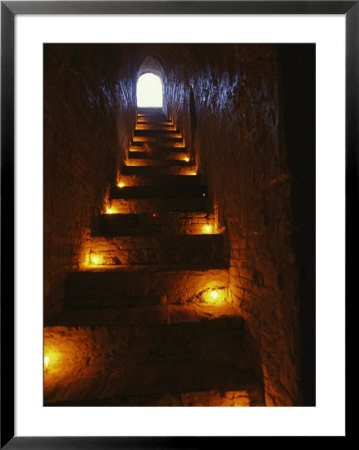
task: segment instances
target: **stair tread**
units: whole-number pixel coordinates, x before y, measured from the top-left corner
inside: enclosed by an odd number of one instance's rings
[[[195,211],[199,212],[205,210],[209,212],[209,204],[206,197],[193,197],[156,198],[111,198],[111,208],[113,213],[141,213],[148,212],[146,213],[169,212],[191,212]]]
[[[118,245],[127,246],[121,248],[136,248],[140,246],[143,248],[150,248],[154,246],[165,246],[167,250],[178,245],[186,245],[190,248],[198,246],[205,246],[213,243],[216,244],[223,244],[223,234],[211,234],[189,235],[181,235],[177,234],[169,235],[159,234],[161,235],[156,235],[120,236],[116,237],[98,236],[91,238],[87,245],[97,246],[99,252],[104,248],[111,248],[111,245]]]
[[[201,234],[208,233],[208,229],[203,227],[211,226],[209,231],[212,232],[215,228],[214,216],[205,211],[193,212],[168,212],[167,211],[154,213],[114,214],[102,214],[95,219],[92,228],[92,235],[109,237],[116,236],[133,236],[137,234],[142,236],[163,234],[170,235],[197,234]]]
[[[196,171],[195,166],[188,165],[188,162],[186,166],[130,166],[124,165],[121,170],[121,173],[125,175],[138,175],[151,176],[155,178],[159,176],[182,176],[189,175],[189,173]]]
[[[223,308],[222,314],[213,315],[205,314],[205,307],[197,309],[178,305],[155,304],[143,305],[138,304],[132,305],[120,304],[112,307],[96,305],[68,307],[47,323],[47,327],[108,327],[119,330],[123,334],[133,334],[135,325],[140,328],[136,333],[146,338],[146,331],[152,333],[154,329],[159,333],[165,333],[167,338],[171,336],[180,339],[180,333],[191,333],[192,338],[201,339],[213,339],[213,333],[224,330],[225,335],[220,337],[223,340],[234,337],[233,330],[242,330],[244,320],[240,317],[238,308],[232,307],[232,315],[228,316],[232,305]],[[240,334],[234,336],[239,338]],[[177,327],[171,329],[168,327]]]
[[[207,195],[205,187],[200,185],[196,186],[188,186],[190,187],[182,186],[163,186],[160,185],[156,186],[137,186],[123,187],[121,188],[117,187],[113,187],[110,192],[110,198],[165,198],[204,197]]]
[[[156,141],[155,139],[149,140],[142,138],[138,137],[136,141],[131,143],[129,150],[131,150],[133,147],[135,151],[146,150],[151,151],[159,149],[164,151],[165,150],[170,152],[173,151],[179,151],[186,152],[187,150],[186,146],[183,140],[177,139],[179,140],[174,140]]]
[[[188,263],[168,265],[170,264],[132,265],[122,265],[102,266],[98,266],[91,268],[86,268],[71,272],[67,275],[72,276],[83,276],[83,274],[98,274],[125,273],[179,273],[177,272],[193,274],[204,272],[206,272],[210,275],[214,272],[228,271],[228,264],[221,262],[217,266],[202,264],[188,264]]]
[[[201,185],[201,181],[199,176],[194,174],[192,175],[178,174],[180,175],[170,174],[156,174],[156,176],[143,174],[128,174],[120,173],[120,181],[123,183],[124,187],[154,186],[159,187],[166,186],[169,188],[177,186],[178,187],[188,188],[192,187],[197,188],[198,185]]]
[[[220,318],[225,319],[240,318],[239,314],[240,312],[239,308],[228,301],[220,305],[209,305],[205,303],[191,303],[180,305],[176,304],[164,303],[161,296],[153,296],[143,297],[135,296],[131,297],[122,296],[111,301],[106,301],[106,299],[86,299],[86,301],[80,301],[80,299],[75,303],[67,304],[62,312],[48,322],[47,325],[56,326],[116,326],[120,327],[127,326],[151,326],[157,324],[197,323]],[[228,320],[228,329],[232,325]]]
[[[45,403],[49,406],[163,406],[167,407],[172,406],[216,406],[218,407],[222,406],[226,407],[231,406],[266,406],[262,394],[262,387],[254,375],[252,381],[242,382],[240,390],[220,390],[216,389],[192,391],[183,393],[181,392],[168,392],[161,394],[123,395],[119,397],[113,396],[106,398],[95,398],[83,400],[78,400],[74,402],[68,401],[59,401],[55,403]]]
[[[160,108],[139,108],[135,127],[126,165],[121,170],[120,180],[125,186],[112,188],[110,192],[111,212],[99,216],[93,223],[92,234],[84,237],[79,270],[68,272],[65,283],[64,309],[47,323],[44,330],[45,346],[56,350],[45,375],[44,392],[45,405],[72,406],[237,406],[264,405],[263,390],[254,373],[252,357],[244,332],[244,324],[238,305],[231,302],[229,291],[229,262],[223,233],[203,234],[199,230],[210,223],[214,228],[214,217],[205,187],[201,185],[200,178],[193,175],[196,169],[193,161],[186,161],[186,146],[181,133]]]
[[[144,219],[148,219],[152,220],[153,213],[145,212],[138,213],[132,213],[124,214],[120,213],[106,214],[102,214],[99,216],[103,219],[114,221],[112,220],[131,219],[137,219],[135,220]],[[211,215],[207,211],[203,210],[204,211],[194,211],[182,212],[178,211],[170,212],[158,212],[158,218],[164,219],[170,217],[188,217],[190,218],[207,217]]]
[[[157,159],[161,158],[167,161],[179,161],[177,160],[188,162],[184,159],[186,154],[183,148],[179,148],[167,149],[163,150],[158,148],[155,150],[145,150],[147,151],[133,150],[131,149],[128,154],[130,160],[135,159],[142,160],[153,159]]]
[[[181,155],[186,154],[186,148],[184,147],[161,145],[159,145],[147,147],[139,145],[134,145],[130,147],[129,151],[129,155],[133,158],[143,158],[152,157],[155,155],[166,156],[166,154],[173,155],[177,155],[175,154]]]
[[[217,396],[230,395],[236,393],[245,398],[241,403],[231,403],[226,402],[223,406],[265,406],[262,391],[262,386],[252,371],[246,370],[240,370],[236,365],[222,364],[193,364],[192,371],[190,366],[180,363],[171,367],[159,366],[148,365],[146,373],[151,375],[143,374],[143,367],[139,365],[129,365],[127,369],[132,378],[124,387],[119,380],[123,381],[123,370],[113,371],[88,375],[88,383],[91,387],[92,399],[90,400],[86,394],[71,389],[67,394],[66,399],[55,392],[54,395],[45,398],[45,405],[53,406],[152,406],[221,406],[212,404],[212,397],[205,396],[206,392],[210,393],[217,392]],[[188,404],[185,399],[192,393],[192,402]],[[177,396],[181,398],[181,402],[174,400]],[[107,389],[107,383],[111,383],[111,389]]]
[[[152,158],[127,158],[126,165],[130,167],[142,167],[163,166],[168,166],[193,167],[193,161],[186,161],[179,159],[164,159],[156,157]]]

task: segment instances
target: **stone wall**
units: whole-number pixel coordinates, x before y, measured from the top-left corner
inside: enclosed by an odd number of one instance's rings
[[[294,95],[288,90],[284,92],[283,77],[294,75],[282,72],[281,58],[297,58],[296,50],[304,58],[309,55],[299,47],[286,54],[281,46],[261,45],[215,45],[211,46],[191,45],[177,51],[174,45],[171,52],[178,55],[179,60],[167,74],[166,96],[170,113],[187,135],[197,155],[200,171],[209,189],[218,217],[227,227],[231,252],[230,271],[230,288],[239,304],[247,325],[259,348],[267,405],[295,405],[301,403],[299,362],[300,358],[299,312],[300,306],[299,287],[307,280],[299,277],[301,257],[294,252],[293,237],[305,214],[302,210],[298,215],[298,202],[311,201],[315,193],[300,189],[302,172],[297,168],[298,152],[288,145],[293,142],[292,136],[285,135],[284,103],[287,95]],[[310,180],[314,178],[312,162],[314,141],[311,134],[301,167],[311,158],[307,173]],[[310,65],[304,68],[305,75],[314,77],[313,60],[306,58]],[[297,95],[297,109],[303,113],[305,109]],[[309,128],[313,128],[313,108],[309,113]],[[297,195],[296,202],[292,206],[294,182]],[[305,242],[306,235],[304,231],[299,237],[299,242]],[[310,94],[314,99],[314,90],[312,84]],[[296,224],[293,223],[293,208],[295,212]],[[305,98],[303,88],[297,87]],[[296,91],[293,80],[290,87]],[[297,71],[301,61],[296,61]],[[311,195],[309,199],[302,194]]]
[[[90,227],[93,219],[102,209],[107,189],[116,179],[118,165],[123,157],[131,135],[135,118],[135,93],[132,81],[133,75],[128,64],[124,63],[128,58],[129,49],[108,45],[62,45],[50,44],[44,46],[44,275],[45,319],[51,316],[62,308],[65,273],[76,267],[81,246],[82,237]]]
[[[302,396],[303,384],[314,383],[314,216],[314,136],[314,51],[305,46],[245,45],[172,45],[115,45],[111,46],[81,45],[45,46],[45,226],[45,312],[50,315],[62,307],[63,285],[66,272],[76,267],[81,239],[87,232],[96,214],[101,211],[107,188],[116,177],[116,171],[125,154],[135,118],[135,84],[137,72],[146,56],[157,59],[164,69],[165,95],[165,109],[183,133],[190,151],[195,155],[203,182],[209,189],[208,195],[213,202],[217,219],[226,226],[231,253],[230,264],[230,288],[245,320],[247,333],[254,341],[259,353],[258,375],[263,378],[267,405],[292,405],[313,403],[313,392]],[[309,365],[307,348],[313,349]]]

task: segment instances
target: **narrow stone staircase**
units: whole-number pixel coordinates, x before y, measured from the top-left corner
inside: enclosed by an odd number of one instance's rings
[[[95,219],[91,235],[84,241],[85,255],[79,270],[67,274],[64,311],[47,325],[44,332],[45,352],[44,401],[46,405],[162,406],[244,406],[264,404],[261,384],[254,375],[253,358],[246,341],[243,321],[230,297],[227,247],[224,232],[218,229],[205,187],[201,185],[194,163],[190,158],[181,131],[158,109],[140,109],[126,164],[122,167],[117,184],[110,191],[107,211]]]

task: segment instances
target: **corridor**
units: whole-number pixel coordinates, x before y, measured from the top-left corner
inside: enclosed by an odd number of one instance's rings
[[[305,118],[308,136],[295,137],[288,126],[296,115],[291,96],[295,82],[293,59],[313,60],[313,53],[304,46],[289,54],[284,47],[275,45],[85,44],[49,44],[45,46],[45,88],[44,309],[44,405],[50,406],[292,406],[312,403],[310,349],[304,346],[303,325],[310,331],[313,306],[310,302],[312,289],[305,269],[313,240],[309,198],[314,174],[305,166],[293,163],[297,144],[314,145],[312,115]],[[140,107],[137,102],[137,79],[150,72],[163,82],[163,107]],[[305,108],[312,106],[313,96],[304,96],[305,83],[298,94]],[[309,64],[306,88],[313,92],[315,78]]]

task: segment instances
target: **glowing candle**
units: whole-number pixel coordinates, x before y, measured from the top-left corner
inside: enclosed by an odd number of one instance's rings
[[[90,256],[90,260],[91,264],[96,265],[98,265],[102,264],[103,260],[103,259],[100,255],[93,253],[91,253]]]
[[[212,233],[212,229],[213,229],[212,225],[206,224],[208,225],[204,225],[202,228],[203,233],[209,234]]]

